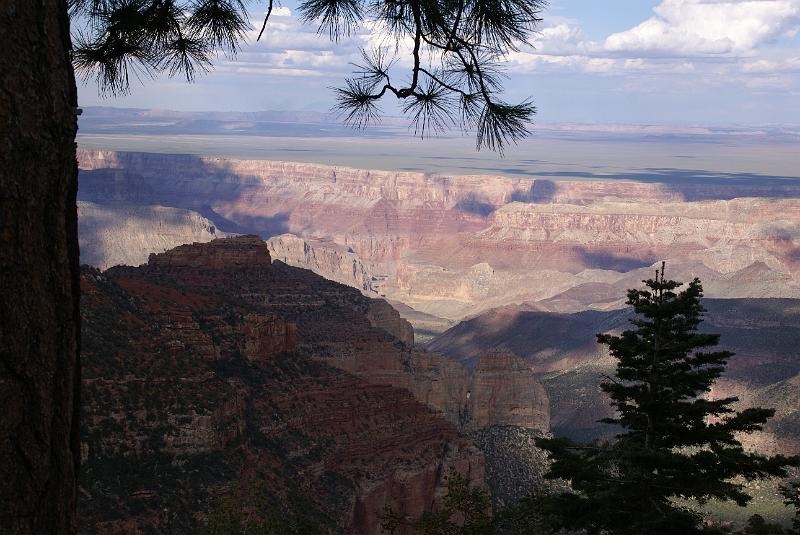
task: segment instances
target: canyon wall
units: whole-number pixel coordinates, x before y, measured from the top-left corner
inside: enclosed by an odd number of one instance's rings
[[[104,272],[86,266],[83,271],[83,403],[81,513],[88,534],[138,530],[197,531],[226,496],[253,514],[309,522],[326,532],[376,534],[382,507],[390,505],[403,515],[417,515],[431,508],[444,494],[444,476],[453,468],[483,486],[483,455],[464,433],[499,424],[512,424],[545,433],[548,428],[547,397],[528,366],[509,356],[490,355],[474,375],[453,359],[412,347],[411,328],[385,301],[370,299],[357,290],[272,259],[266,243],[254,235],[180,246],[152,256],[140,267],[117,266]]]
[[[109,208],[113,203],[168,206],[195,212],[216,232],[255,233],[268,238],[275,258],[412,308],[405,316],[416,322],[414,310],[440,320],[416,325],[420,329],[461,319],[495,307],[525,302],[560,311],[619,308],[620,290],[665,259],[678,275],[702,275],[709,297],[800,297],[800,190],[795,183],[685,180],[677,183],[614,180],[580,182],[486,176],[449,176],[361,170],[308,164],[157,154],[80,151],[81,199]],[[92,240],[86,239],[86,254],[100,265],[112,262],[103,251],[93,251]],[[124,224],[134,216],[108,222],[109,227]],[[180,231],[189,241],[197,241],[190,232]],[[164,246],[154,238],[152,252]],[[134,243],[130,250],[144,250]]]
[[[81,253],[81,263],[104,269],[116,265],[130,265],[137,266],[146,262],[150,253],[161,252],[186,243],[203,242],[229,235],[217,229],[213,222],[191,210],[155,205],[139,205],[122,203],[102,204],[86,201],[78,201],[79,238]]]

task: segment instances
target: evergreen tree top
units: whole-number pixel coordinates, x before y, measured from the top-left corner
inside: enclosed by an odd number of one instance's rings
[[[586,529],[591,533],[698,533],[704,530],[702,515],[674,504],[674,498],[685,498],[701,503],[714,499],[745,505],[750,499],[742,482],[769,477],[786,477],[786,467],[800,465],[800,458],[770,457],[744,449],[740,441],[742,435],[762,430],[764,424],[774,413],[773,409],[757,408],[736,409],[737,397],[715,398],[709,395],[713,384],[723,373],[732,352],[714,349],[719,342],[719,335],[701,332],[703,287],[698,278],[686,285],[666,278],[663,263],[655,278],[643,281],[645,288],[629,290],[627,303],[635,313],[631,328],[619,334],[598,334],[598,342],[607,346],[617,363],[615,376],[607,378],[600,386],[608,395],[617,414],[603,422],[617,425],[622,430],[613,443],[578,445],[566,439],[541,440],[539,444],[549,452],[553,463],[548,477],[570,479],[575,493],[557,496],[558,507],[548,509],[562,511],[559,526],[571,529]]]

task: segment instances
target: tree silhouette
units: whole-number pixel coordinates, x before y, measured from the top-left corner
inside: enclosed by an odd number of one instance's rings
[[[528,134],[528,125],[536,110],[529,100],[512,104],[502,100],[503,58],[529,41],[540,21],[539,15],[547,0],[304,0],[298,8],[303,20],[319,24],[319,30],[335,41],[353,32],[359,24],[370,25],[392,37],[396,46],[364,51],[353,76],[335,89],[336,107],[348,125],[365,127],[382,116],[379,101],[392,96],[403,102],[402,109],[420,136],[454,127],[476,131],[476,146],[502,151],[509,142],[516,142]],[[96,78],[101,93],[122,94],[129,92],[131,81],[163,72],[193,81],[198,73],[210,70],[214,53],[234,55],[245,40],[249,0],[70,0],[70,12],[75,30],[74,66],[83,79]],[[397,73],[398,50],[406,43],[411,47],[411,72]],[[266,17],[258,38],[265,32],[274,1],[268,0]]]
[[[395,534],[402,528],[409,529],[422,535],[490,535],[495,532],[489,496],[486,491],[471,484],[469,480],[452,469],[447,478],[447,492],[443,498],[441,507],[432,511],[427,511],[417,518],[406,519],[387,506],[381,514],[381,528],[385,533]]]
[[[793,535],[800,535],[800,480],[795,480],[781,489],[783,495],[785,499],[785,505],[792,507],[795,513],[792,526],[789,532]]]
[[[569,479],[575,492],[548,498],[559,506],[548,509],[559,513],[560,527],[585,530],[589,533],[619,533],[684,534],[704,532],[701,514],[677,504],[675,499],[689,499],[701,504],[714,499],[746,505],[750,499],[744,488],[744,482],[768,477],[786,477],[786,467],[798,464],[799,458],[769,457],[744,450],[738,435],[759,431],[774,411],[761,408],[734,409],[737,397],[715,399],[704,396],[723,372],[732,352],[708,350],[719,343],[719,335],[702,333],[698,330],[704,311],[701,305],[702,285],[697,278],[682,291],[674,293],[681,283],[664,279],[664,264],[654,279],[645,281],[646,290],[629,290],[627,303],[632,306],[637,316],[632,322],[634,328],[619,335],[600,334],[597,341],[606,345],[617,362],[616,374],[601,385],[616,409],[617,416],[603,420],[624,429],[613,443],[581,446],[566,439],[546,439],[539,442],[554,460],[548,477]]]

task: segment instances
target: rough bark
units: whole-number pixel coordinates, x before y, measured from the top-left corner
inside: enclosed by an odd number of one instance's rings
[[[69,56],[70,41],[67,8],[65,0],[1,0],[0,5],[0,219],[0,455],[0,532],[7,533],[70,533],[76,531],[75,496],[79,454],[78,431],[78,383],[79,305],[75,143],[77,94]]]

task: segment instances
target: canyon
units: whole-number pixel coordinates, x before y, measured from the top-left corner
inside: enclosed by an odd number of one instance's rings
[[[670,182],[652,179],[549,180],[535,177],[461,176],[362,170],[336,166],[181,155],[80,150],[79,203],[82,261],[107,270],[98,276],[114,279],[136,273],[162,286],[164,280],[202,294],[226,292],[246,304],[235,325],[218,312],[194,321],[194,313],[176,312],[159,329],[177,325],[188,337],[221,321],[230,347],[227,356],[257,367],[298,354],[310,371],[350,378],[349,389],[392,388],[388,396],[403,396],[430,417],[447,432],[451,464],[468,470],[491,491],[494,505],[511,504],[534,486],[541,489],[544,458],[532,443],[545,432],[588,440],[615,432],[596,423],[611,410],[598,386],[615,364],[594,341],[597,332],[619,332],[629,324],[624,295],[666,261],[668,278],[685,281],[698,277],[703,281],[708,311],[705,330],[722,334],[722,346],[737,353],[711,396],[738,395],[744,404],[776,407],[776,415],[766,430],[748,442],[766,451],[800,453],[796,406],[800,355],[800,180],[685,179]],[[335,525],[374,531],[376,510],[389,502],[412,514],[442,495],[441,479],[430,478],[432,460],[423,455],[417,465],[390,447],[383,468],[366,468],[368,484],[349,465],[338,473],[353,484],[330,492],[350,497],[337,513],[311,506]],[[209,416],[195,421],[176,444],[221,444],[210,431],[223,416]],[[299,406],[295,430],[315,445],[329,439],[313,435],[318,401]],[[214,252],[228,242],[265,251],[243,279],[238,270],[252,258],[234,259]],[[244,497],[253,480],[229,477],[210,486]],[[424,479],[422,498],[404,486],[411,476],[388,467],[411,467],[417,485]],[[233,278],[208,275],[214,263],[232,268]],[[384,424],[396,417],[385,403],[377,409]],[[396,433],[391,440],[421,444],[420,439]],[[284,378],[290,385],[306,376],[296,370]],[[222,354],[213,343],[196,354]],[[366,400],[345,402],[356,412]],[[322,483],[291,479],[304,488]],[[314,447],[291,454],[303,459]],[[321,418],[342,419],[342,414],[325,413]],[[206,513],[195,509],[193,518],[203,520]],[[255,394],[237,390],[240,399]]]
[[[598,385],[614,372],[615,362],[607,353],[606,347],[596,343],[596,334],[602,332],[618,333],[629,327],[632,315],[629,309],[567,313],[555,313],[524,306],[513,305],[488,311],[458,324],[428,344],[427,349],[445,353],[469,368],[477,367],[480,356],[497,351],[511,353],[524,360],[541,380],[551,403],[551,428],[554,434],[583,440],[614,433],[614,429],[597,421],[611,415],[611,409]],[[752,438],[764,449],[795,455],[800,453],[800,422],[797,411],[797,385],[800,378],[800,300],[796,299],[704,299],[706,311],[701,331],[720,334],[720,348],[733,352],[725,374],[714,386],[710,396],[739,396],[743,406],[763,406],[777,409],[764,433]]]
[[[401,340],[423,344],[461,360],[474,370],[476,354],[465,355],[463,346],[475,343],[485,351],[503,349],[528,360],[537,374],[552,373],[603,361],[592,338],[583,329],[601,329],[623,309],[626,290],[649,278],[660,261],[666,260],[669,278],[686,281],[699,276],[709,299],[746,300],[770,298],[800,298],[800,187],[796,181],[686,180],[673,183],[616,180],[560,181],[492,176],[451,176],[365,170],[296,163],[173,155],[79,150],[81,225],[85,232],[83,255],[89,262],[102,267],[118,263],[143,264],[150,252],[161,250],[168,241],[206,241],[225,233],[255,232],[267,239],[271,257],[357,289],[366,297],[384,299],[412,324],[393,333]],[[450,415],[456,411],[433,386],[403,385]],[[543,340],[548,341],[547,359],[529,357]],[[745,306],[738,312],[746,326],[754,323],[753,309]],[[373,371],[398,380],[397,371],[382,363]],[[362,359],[342,359],[342,365],[353,371],[364,365]],[[771,334],[761,350],[774,353]],[[418,366],[440,368],[447,364],[422,363]],[[99,228],[106,240],[95,240]],[[452,392],[460,401],[464,391]]]
[[[384,301],[371,299],[357,290],[271,259],[268,245],[258,236],[242,236],[177,247],[151,256],[139,267],[118,266],[104,271],[86,266],[82,273],[83,400],[81,514],[86,533],[195,531],[206,522],[220,499],[231,499],[266,522],[278,517],[295,526],[308,521],[321,533],[378,533],[380,511],[387,505],[404,515],[418,515],[434,506],[444,493],[445,477],[452,468],[484,487],[484,453],[468,434],[498,426],[511,426],[542,434],[549,430],[549,401],[529,366],[509,353],[490,352],[479,358],[475,373],[443,355],[413,347],[411,326]]]
[[[105,218],[106,240],[84,239],[84,258],[99,266],[144,262],[148,253],[163,250],[166,237],[149,237],[168,232],[158,219],[136,231],[121,226],[131,204],[157,212],[168,207],[185,211],[175,231],[188,242],[212,239],[212,233],[254,233],[270,239],[274,257],[413,309],[404,313],[412,323],[427,315],[428,325],[418,324],[428,339],[455,322],[489,309],[515,303],[534,303],[550,311],[620,308],[625,289],[648,276],[658,261],[667,260],[674,279],[702,277],[709,297],[800,297],[800,185],[795,181],[683,181],[675,183],[637,182],[626,180],[560,181],[494,176],[451,176],[364,170],[308,164],[177,155],[78,150],[81,178],[79,195],[85,227],[92,227],[92,213],[121,211],[119,217]]]

